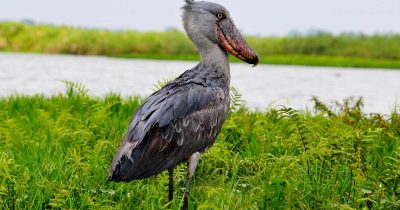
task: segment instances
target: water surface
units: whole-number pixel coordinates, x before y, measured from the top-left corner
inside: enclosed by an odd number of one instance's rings
[[[310,100],[312,96],[316,96],[326,103],[352,96],[363,96],[366,112],[391,113],[396,103],[400,101],[400,70],[394,70],[325,67],[310,67],[271,65],[260,65],[254,68],[247,64],[235,64],[231,64],[232,84],[243,94],[243,98],[249,107],[263,110],[269,106],[275,107],[281,105],[289,106],[295,108],[303,109],[312,107]],[[65,91],[65,85],[60,81],[65,80],[80,82],[89,89],[89,95],[101,96],[111,92],[116,92],[124,96],[140,95],[145,96],[151,94],[154,84],[158,81],[179,76],[182,72],[195,66],[195,62],[123,59],[89,56],[47,55],[0,53],[0,96],[7,96],[15,94],[31,95],[36,94],[50,95]]]

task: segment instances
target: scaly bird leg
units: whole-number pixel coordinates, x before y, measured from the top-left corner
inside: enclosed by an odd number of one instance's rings
[[[195,172],[198,162],[200,158],[200,153],[198,152],[196,152],[189,157],[188,162],[188,175],[185,192],[184,197],[184,203],[182,208],[183,210],[187,210],[188,208],[188,201],[190,189],[190,186],[191,180]]]
[[[173,174],[174,168],[172,167],[168,169],[169,175],[169,193],[168,195],[169,201],[170,203],[173,199],[174,183],[174,179]]]

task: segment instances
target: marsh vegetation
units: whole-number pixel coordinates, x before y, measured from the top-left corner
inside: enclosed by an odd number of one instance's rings
[[[400,209],[400,116],[397,112],[387,115],[362,113],[362,99],[347,99],[334,105],[327,105],[314,98],[315,107],[313,113],[300,111],[285,107],[258,112],[248,110],[241,105],[239,92],[232,91],[233,106],[216,143],[202,158],[193,182],[191,205],[192,209],[330,209]],[[38,96],[12,96],[0,99],[0,209],[43,209],[47,208],[78,209],[168,209],[167,192],[168,177],[166,172],[153,178],[127,183],[113,183],[106,180],[109,165],[129,122],[132,113],[142,102],[141,98],[135,97],[124,99],[114,93],[101,98],[89,97],[87,89],[78,84],[67,82],[68,87],[65,93],[49,97]],[[172,204],[173,209],[179,208],[186,175],[185,167],[183,163],[176,171],[176,187],[175,198]]]
[[[33,25],[11,22],[0,22],[0,51],[47,53],[86,55],[100,55],[130,58],[145,58],[187,60],[199,60],[198,52],[185,34],[178,30],[173,29],[165,32],[114,31],[94,29],[83,29],[61,26]],[[374,35],[354,34],[345,34],[333,35],[322,31],[309,34],[296,34],[284,37],[267,37],[247,36],[246,39],[255,51],[259,54],[261,63],[301,65],[360,67],[389,68],[400,68],[400,34],[378,34]]]

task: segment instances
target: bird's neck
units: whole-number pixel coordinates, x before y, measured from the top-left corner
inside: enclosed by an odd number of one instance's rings
[[[198,71],[198,75],[201,75],[207,77],[212,77],[216,78],[221,76],[221,77],[225,78],[223,82],[229,87],[230,79],[230,68],[228,59],[227,52],[219,47],[218,45],[211,41],[200,33],[196,31],[191,29],[189,26],[185,25],[185,28],[189,37],[195,45],[199,51],[201,56],[201,60],[195,69]]]
[[[210,71],[210,73],[215,72],[222,74],[227,78],[229,83],[230,79],[230,69],[228,57],[226,51],[222,50],[218,45],[211,43],[208,46],[203,48],[199,48],[199,49],[201,56],[201,60],[199,66],[203,66],[208,68],[203,68],[204,71]]]

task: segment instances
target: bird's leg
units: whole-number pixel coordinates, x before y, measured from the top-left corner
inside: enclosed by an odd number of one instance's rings
[[[200,153],[198,152],[196,152],[189,157],[188,162],[188,174],[186,186],[184,197],[184,203],[182,208],[183,210],[187,210],[188,208],[188,201],[190,189],[190,183],[196,169],[198,162],[200,158]]]
[[[169,201],[170,203],[173,199],[174,182],[173,171],[174,171],[174,167],[172,167],[168,169],[169,175],[169,193],[168,195]]]

